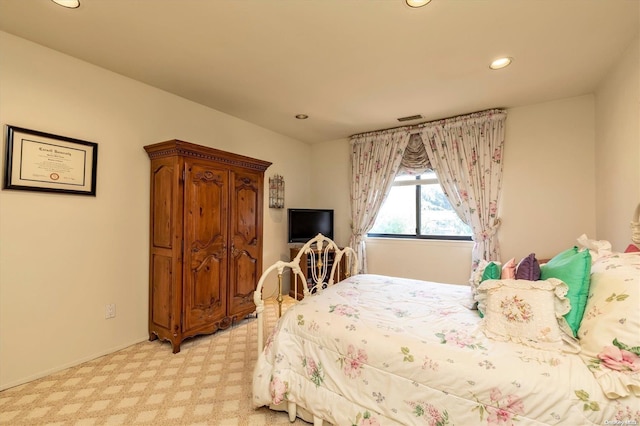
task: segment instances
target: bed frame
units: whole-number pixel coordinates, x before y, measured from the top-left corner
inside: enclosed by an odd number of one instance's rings
[[[258,328],[258,356],[262,353],[264,346],[264,320],[263,316],[264,308],[263,290],[266,279],[275,271],[277,271],[277,293],[275,297],[278,304],[278,319],[282,313],[283,291],[283,274],[288,268],[291,272],[292,280],[291,284],[295,290],[294,294],[298,294],[297,288],[298,282],[302,287],[302,299],[313,294],[319,293],[336,282],[334,278],[342,276],[348,277],[357,273],[357,257],[355,251],[350,247],[339,248],[335,242],[322,234],[318,235],[303,245],[295,258],[288,262],[278,261],[265,270],[259,280],[254,296]],[[291,422],[295,421],[297,416],[318,426],[324,424],[322,419],[307,412],[293,402],[287,402],[286,408]],[[306,254],[311,266],[308,281],[300,268],[300,258]],[[278,410],[286,410],[283,406],[273,407],[269,407]],[[345,271],[340,271],[341,265],[345,266]],[[333,256],[333,262],[330,262],[330,256]],[[344,256],[345,261],[341,262]]]
[[[283,274],[287,269],[291,270],[293,279],[291,285],[296,289],[294,294],[298,294],[297,287],[299,281],[302,286],[302,299],[308,296],[319,292],[335,283],[335,277],[343,276],[348,277],[357,273],[357,261],[355,251],[350,247],[339,248],[335,242],[322,234],[318,235],[304,244],[294,259],[288,262],[278,261],[265,270],[259,280],[254,296],[254,300],[258,322],[258,355],[262,352],[264,345],[264,325],[263,316],[264,306],[263,289],[265,281],[272,272],[276,269],[278,279],[276,300],[278,304],[278,318],[282,313],[283,291],[282,281]],[[308,282],[300,268],[300,258],[306,254],[311,265]],[[342,264],[347,268],[344,272],[340,270]],[[345,263],[340,262],[345,256]],[[331,255],[334,262],[329,261]]]
[[[631,224],[632,234],[631,236],[632,242],[640,247],[640,202],[636,207]]]

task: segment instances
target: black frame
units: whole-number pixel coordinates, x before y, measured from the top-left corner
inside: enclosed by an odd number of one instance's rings
[[[421,224],[421,184],[416,184],[415,196],[416,200],[415,206],[416,210],[416,227],[415,234],[398,234],[376,233],[367,233],[367,237],[391,238],[408,239],[441,240],[462,241],[473,241],[472,236],[448,235],[440,235],[430,234],[428,235],[420,234]],[[420,176],[416,176],[416,180],[419,180]]]
[[[96,196],[97,166],[98,144],[96,143],[52,134],[10,125],[6,125],[5,173],[4,178],[3,189],[34,191]],[[55,140],[65,142],[67,145],[72,144],[82,147],[91,147],[91,169],[89,172],[91,181],[87,190],[70,189],[62,187],[38,186],[21,185],[12,181],[14,167],[20,167],[20,165],[16,165],[13,156],[16,133],[23,133],[31,136],[35,138]],[[52,185],[59,184],[56,182],[47,184]],[[85,158],[85,167],[87,167],[87,161]],[[58,185],[64,185],[62,182]],[[64,147],[68,149],[72,148]]]

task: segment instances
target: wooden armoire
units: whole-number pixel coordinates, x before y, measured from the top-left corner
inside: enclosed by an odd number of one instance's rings
[[[149,338],[171,341],[174,354],[179,352],[181,343],[186,338],[226,328],[254,311],[253,293],[262,272],[263,226],[263,192],[264,172],[271,163],[178,140],[172,140],[144,147],[151,161],[150,178],[150,203]]]

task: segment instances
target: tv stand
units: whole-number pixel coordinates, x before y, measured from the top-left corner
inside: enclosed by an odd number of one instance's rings
[[[299,277],[291,271],[290,291],[289,292],[290,297],[300,300],[303,298],[303,289],[302,285],[307,285],[308,289],[313,284],[312,273],[313,275],[312,269],[317,267],[316,265],[312,265],[312,259],[308,254],[304,253],[300,258],[300,269],[305,278],[306,283],[300,283]],[[342,256],[336,272],[336,276],[334,282],[338,282],[344,280],[347,276],[347,272],[346,257]],[[332,249],[328,254],[327,276],[325,278],[325,283],[329,278],[335,257],[335,253]],[[290,247],[290,260],[294,260],[302,247]],[[297,282],[297,295],[296,292],[296,280]]]

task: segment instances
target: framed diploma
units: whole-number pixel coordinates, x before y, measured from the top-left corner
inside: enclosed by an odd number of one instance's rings
[[[94,143],[22,128],[6,125],[6,149],[4,189],[43,191],[95,196],[96,192],[97,160],[98,145]]]

